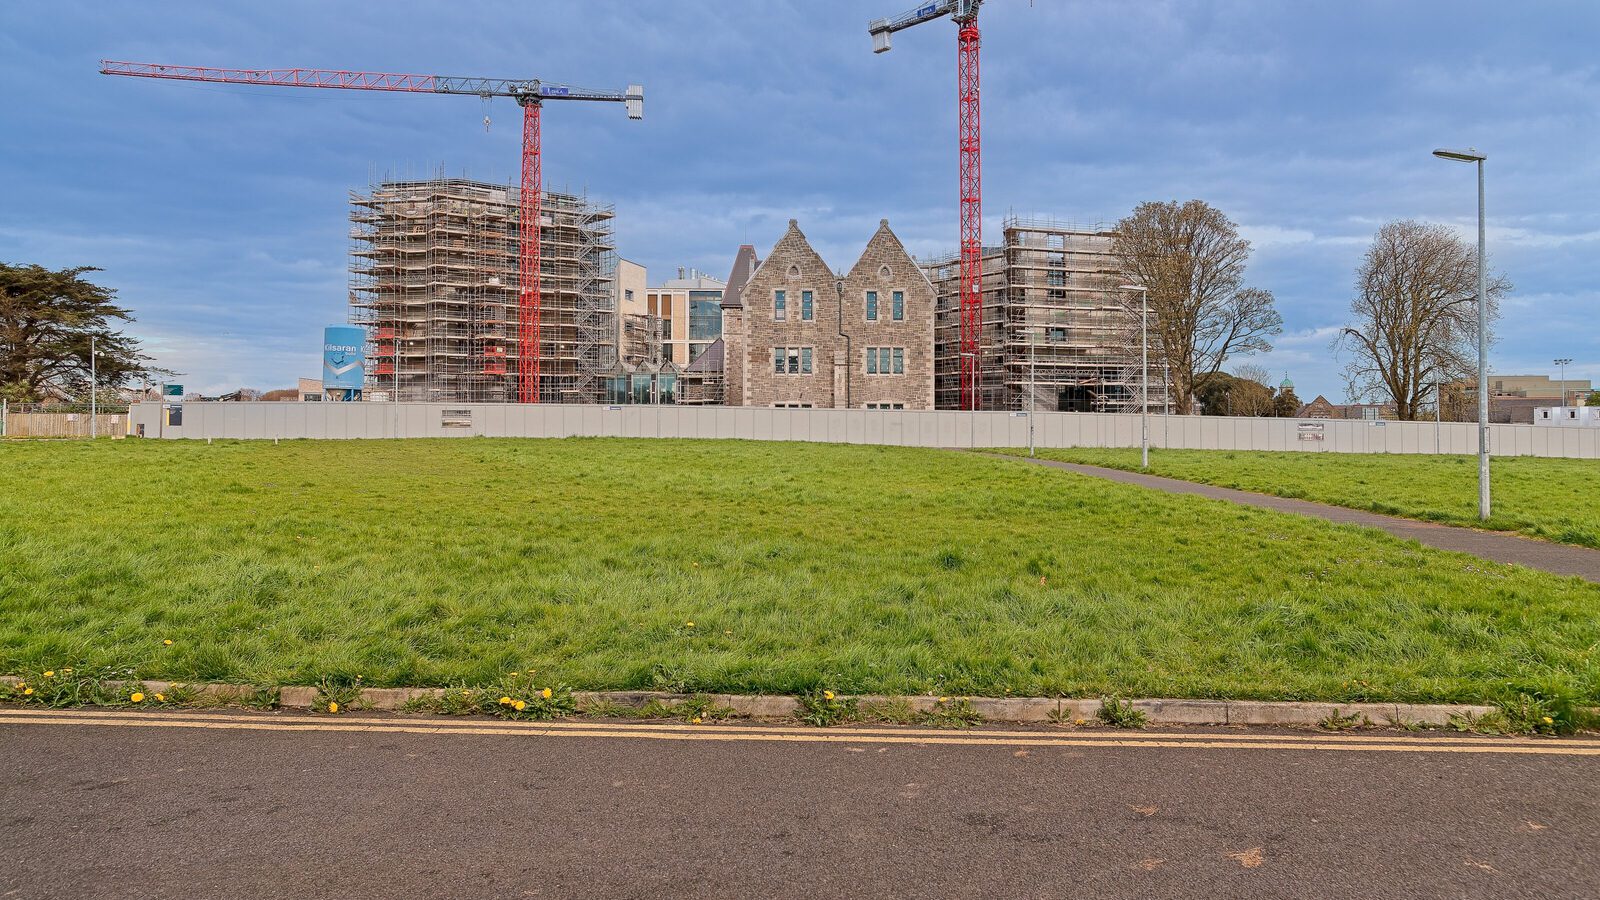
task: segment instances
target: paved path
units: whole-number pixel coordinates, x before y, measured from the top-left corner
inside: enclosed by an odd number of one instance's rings
[[[286,897],[802,897],[1229,897],[1580,897],[1600,883],[1599,739],[1516,739],[1398,732],[1325,734],[1243,730],[980,729],[972,732],[563,722],[555,725],[365,714],[331,717],[292,713],[44,711],[0,709],[0,831],[5,841],[0,898]]]
[[[1172,493],[1196,495],[1261,508],[1319,518],[1333,522],[1373,527],[1432,547],[1466,553],[1497,562],[1510,563],[1562,575],[1572,575],[1600,584],[1600,551],[1528,538],[1503,532],[1492,532],[1396,517],[1303,500],[1284,498],[1116,469],[1044,459],[991,454],[995,457],[1050,467]]]

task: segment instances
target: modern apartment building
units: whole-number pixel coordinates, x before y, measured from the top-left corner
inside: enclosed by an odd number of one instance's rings
[[[681,367],[694,361],[722,336],[723,326],[722,305],[725,283],[704,273],[679,267],[678,277],[651,288],[622,307],[624,338],[624,361],[635,362],[647,360],[671,363]]]
[[[519,188],[467,180],[443,178],[416,182],[386,182],[350,196],[352,237],[349,295],[352,321],[368,327],[368,399],[463,402],[511,401],[517,399],[517,363],[523,351],[518,333]],[[616,263],[612,233],[613,209],[582,196],[546,191],[541,206],[541,318],[539,395],[541,402],[584,403],[600,400],[599,374],[615,365],[617,346],[614,278]]]
[[[1127,313],[1127,304],[1138,300],[1118,290],[1123,281],[1111,251],[1115,233],[1107,228],[1011,217],[1003,221],[1003,244],[983,249],[981,282],[982,324],[979,345],[979,396],[982,409],[1118,412],[1138,410],[1141,383],[1139,319]],[[922,263],[938,294],[936,333],[936,396],[939,409],[959,408],[959,259],[953,256]],[[1159,411],[1167,401],[1162,362],[1153,354],[1150,364],[1150,406]]]
[[[836,274],[811,246],[793,219],[786,232],[738,291],[737,306],[725,306],[726,402],[730,405],[818,408],[933,409],[934,396],[933,364],[934,288],[884,220],[848,274]]]

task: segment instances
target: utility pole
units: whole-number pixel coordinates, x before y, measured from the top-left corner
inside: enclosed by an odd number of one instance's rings
[[[1564,411],[1560,414],[1564,417],[1565,401],[1565,367],[1572,362],[1572,358],[1559,358],[1554,360],[1554,363],[1560,367],[1560,384],[1558,406],[1559,409]]]
[[[90,397],[91,414],[90,431],[91,439],[97,438],[97,368],[96,363],[97,337],[91,334],[91,352],[90,356],[91,370]]]
[[[1148,288],[1141,285],[1127,284],[1121,286],[1123,290],[1139,291],[1141,298],[1141,340],[1142,352],[1141,397],[1141,469],[1149,469],[1148,405]],[[1229,411],[1231,416],[1231,391],[1229,397]]]

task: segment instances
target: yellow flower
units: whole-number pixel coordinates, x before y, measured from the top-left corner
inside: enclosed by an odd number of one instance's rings
[[[71,667],[67,667],[62,670],[63,674],[70,674],[74,671]]]
[[[460,693],[463,697],[467,697],[471,695],[469,690],[464,690]]]
[[[1553,724],[1553,719],[1549,716],[1543,716],[1542,720],[1544,724]]]
[[[515,677],[519,675],[519,673],[517,672],[512,672],[508,673],[510,677]]]
[[[141,692],[135,692],[128,697],[132,703],[140,703],[145,699],[145,695]]]
[[[549,700],[553,695],[553,690],[547,687],[541,691],[541,698]]]
[[[519,699],[514,702],[513,707],[516,711],[523,711],[526,706],[526,702]]]
[[[330,702],[328,705],[328,713],[337,713],[339,710],[339,704],[336,702]]]
[[[1074,725],[1081,726],[1085,724],[1085,719],[1079,718],[1074,720]]]
[[[156,693],[154,696],[158,702],[165,702],[165,698],[164,694],[160,693]]]
[[[939,697],[937,701],[939,703],[945,703],[950,699],[947,697]]]
[[[692,724],[701,724],[703,719],[699,716],[697,716],[692,719]]]
[[[43,673],[44,677],[53,677],[55,673],[48,670]]]
[[[686,627],[690,627],[691,628],[695,627],[695,623],[692,621],[687,621],[686,623]]]
[[[24,696],[30,696],[34,694],[34,688],[25,688],[23,692]]]
[[[824,699],[831,701],[835,699],[835,696],[834,692],[825,690],[823,693]]]
[[[163,642],[164,646],[171,646],[174,642],[170,639],[165,639]]]
[[[512,701],[511,697],[505,696],[501,696],[498,701],[500,705],[511,705]]]

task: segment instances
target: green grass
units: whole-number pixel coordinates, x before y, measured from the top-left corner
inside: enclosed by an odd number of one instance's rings
[[[1478,518],[1477,461],[1475,456],[1164,450],[1150,451],[1151,473],[1168,477],[1442,523],[1517,532],[1552,541],[1600,549],[1600,460],[1505,457],[1491,459],[1492,518],[1486,523]],[[1037,451],[1044,458],[1139,471],[1139,450],[1077,448]],[[995,452],[1025,455],[1009,449]]]
[[[975,454],[904,448],[744,442],[459,439],[432,441],[15,443],[0,446],[0,671],[116,665],[153,679],[311,684],[492,686],[512,672],[577,688],[719,692],[1222,697],[1335,700],[1485,701],[1519,689],[1595,701],[1600,695],[1600,586],[1427,549],[1366,530],[1116,484]]]

